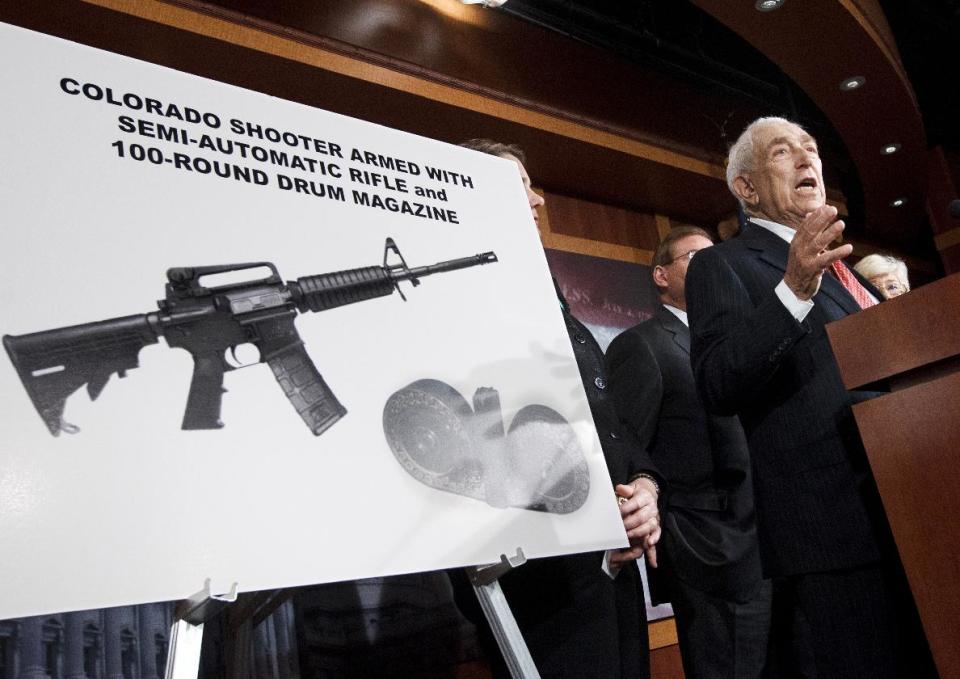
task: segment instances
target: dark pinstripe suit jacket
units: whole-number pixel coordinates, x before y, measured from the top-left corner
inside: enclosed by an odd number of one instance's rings
[[[884,533],[885,519],[850,408],[853,403],[874,396],[875,392],[848,392],[843,388],[824,325],[860,309],[835,278],[825,274],[813,307],[803,323],[797,323],[773,292],[785,273],[789,244],[762,227],[750,224],[741,236],[700,252],[691,264],[685,284],[691,329],[693,366],[698,390],[706,408],[718,414],[740,414],[750,449],[761,552],[765,574],[769,576],[830,570],[871,562],[879,558],[877,536]]]

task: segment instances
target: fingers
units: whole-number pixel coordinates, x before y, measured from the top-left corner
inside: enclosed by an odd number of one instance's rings
[[[845,227],[845,223],[841,220],[836,221],[827,225],[818,233],[812,238],[812,248],[818,253],[822,252],[841,235]]]
[[[609,562],[615,565],[637,560],[644,554],[644,550],[642,546],[634,546],[613,552],[610,557]]]
[[[848,243],[840,246],[832,250],[825,251],[818,256],[818,265],[822,265],[823,270],[830,267],[835,262],[845,258],[851,254],[853,249],[852,245]]]
[[[838,213],[837,209],[833,206],[829,205],[824,205],[807,214],[797,230],[798,236],[818,237],[823,231],[836,222]]]
[[[646,552],[648,564],[653,568],[658,568],[657,557],[657,551],[655,546],[651,546]]]
[[[648,519],[630,528],[626,529],[626,534],[631,543],[643,540],[659,529],[659,516],[653,516]]]
[[[853,248],[848,243],[831,250],[827,248],[842,234],[845,227],[844,222],[836,219],[837,210],[834,206],[824,205],[809,213],[798,227],[791,243],[784,280],[797,297],[802,300],[809,299],[819,290],[821,277],[825,269],[829,267],[836,261],[849,255]]]
[[[657,567],[657,557],[656,546],[662,533],[658,523],[653,530],[644,538],[634,544],[632,540],[630,547],[612,552],[610,558],[610,563],[614,564],[618,564],[638,559],[641,555],[645,554],[652,567]]]
[[[626,525],[628,518],[635,514],[644,512],[648,515],[642,519],[646,520],[651,512],[656,512],[656,498],[650,493],[643,489],[637,489],[627,486],[617,486],[617,491],[619,507],[621,515]]]
[[[647,520],[626,531],[627,536],[631,544],[642,543],[649,546],[656,543],[659,539],[661,530],[660,525],[660,517],[657,513]]]
[[[662,533],[662,531],[658,521],[656,529],[649,534],[644,540],[643,544],[645,549],[651,549],[655,547],[658,543]]]
[[[638,506],[635,500],[630,500],[620,506],[623,525],[629,536],[636,529],[650,522],[658,517],[658,511],[655,504],[651,503]]]

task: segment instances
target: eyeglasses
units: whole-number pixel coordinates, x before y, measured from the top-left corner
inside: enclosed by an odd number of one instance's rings
[[[671,260],[665,263],[665,266],[681,260],[685,258],[689,261],[693,259],[694,255],[700,250],[698,249],[693,249],[689,251],[672,258]]]

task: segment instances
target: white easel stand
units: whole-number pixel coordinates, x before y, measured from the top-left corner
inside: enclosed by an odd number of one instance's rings
[[[534,663],[504,594],[498,581],[501,576],[526,562],[522,549],[518,547],[516,556],[510,558],[502,554],[500,563],[483,566],[467,567],[466,571],[513,679],[540,679],[540,675]]]
[[[213,595],[210,591],[210,580],[207,579],[202,590],[183,602],[183,609],[178,612],[178,618],[172,623],[164,679],[198,679],[204,623],[212,618],[225,608],[228,603],[236,602],[237,596],[237,583],[233,583],[229,593],[221,595]]]

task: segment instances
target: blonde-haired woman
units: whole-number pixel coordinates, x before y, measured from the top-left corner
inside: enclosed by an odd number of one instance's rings
[[[853,268],[876,287],[887,300],[903,294],[910,290],[907,267],[903,261],[893,256],[878,254],[872,254],[862,258]]]

